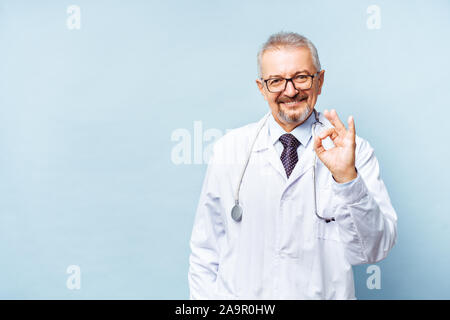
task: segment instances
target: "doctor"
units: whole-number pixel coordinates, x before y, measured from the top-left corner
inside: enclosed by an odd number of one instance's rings
[[[259,78],[256,82],[260,91],[270,108],[270,112],[260,121],[231,131],[215,143],[212,157],[208,167],[199,201],[190,244],[192,250],[188,277],[191,299],[355,299],[352,265],[378,262],[386,257],[396,240],[396,215],[381,177],[378,162],[369,143],[356,135],[354,119],[349,116],[346,127],[334,110],[318,113],[314,109],[324,81],[324,72],[321,68],[316,48],[308,39],[298,34],[281,32],[270,37],[258,53]],[[314,123],[322,123],[317,133],[312,129]],[[240,210],[231,213],[237,203]]]

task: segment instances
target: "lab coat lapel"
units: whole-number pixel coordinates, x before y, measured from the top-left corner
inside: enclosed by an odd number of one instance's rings
[[[268,126],[268,122],[266,121],[255,143],[253,150],[254,153],[260,153],[261,157],[266,163],[263,164],[264,167],[267,164],[277,171],[286,181],[287,179],[286,172],[278,155],[274,146],[270,141]],[[259,121],[264,121],[264,118],[261,120]]]
[[[303,152],[291,175],[288,181],[288,186],[293,183],[297,180],[309,170],[312,170],[314,159],[315,152],[313,148],[313,138],[311,137],[304,152]],[[325,126],[321,129],[324,130],[327,128],[331,128],[332,126],[328,121],[323,115],[324,114],[319,114],[319,118],[321,123]],[[317,164],[320,168],[319,164],[321,163],[319,159],[317,159]]]
[[[305,150],[302,154],[294,168],[294,169],[289,178],[288,182],[288,186],[293,183],[298,179],[306,172],[313,167],[314,155],[314,151],[312,148],[312,141],[310,140]]]

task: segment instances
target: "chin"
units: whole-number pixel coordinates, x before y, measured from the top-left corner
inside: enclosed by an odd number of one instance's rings
[[[310,114],[312,110],[310,106],[306,105],[305,107],[301,108],[298,109],[300,110],[284,110],[286,109],[280,107],[279,110],[278,114],[279,118],[283,120],[288,123],[294,123],[294,124],[303,122],[307,119]]]

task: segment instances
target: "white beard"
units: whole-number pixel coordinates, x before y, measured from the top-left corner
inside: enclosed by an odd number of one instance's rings
[[[302,123],[307,119],[310,114],[312,110],[310,106],[307,104],[305,110],[297,116],[291,116],[286,113],[280,108],[278,114],[279,118],[288,123]]]

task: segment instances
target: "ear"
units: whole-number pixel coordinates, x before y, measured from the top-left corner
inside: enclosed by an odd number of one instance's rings
[[[262,94],[265,100],[267,101],[266,93],[264,89],[264,86],[261,80],[260,79],[256,79],[255,81],[261,94]]]
[[[325,70],[321,70],[318,77],[319,78],[318,91],[318,95],[322,94],[321,93],[322,87],[324,82],[324,78]]]

